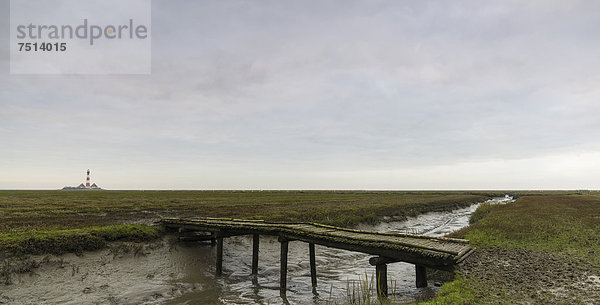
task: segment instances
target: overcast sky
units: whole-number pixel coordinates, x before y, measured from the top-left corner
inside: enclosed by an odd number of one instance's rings
[[[87,168],[92,169],[92,181],[106,189],[600,189],[600,1],[421,1],[265,1],[152,1],[152,75],[131,75],[9,75],[8,30],[0,31],[0,188],[54,189],[83,182]],[[8,0],[0,0],[0,28],[8,29]]]

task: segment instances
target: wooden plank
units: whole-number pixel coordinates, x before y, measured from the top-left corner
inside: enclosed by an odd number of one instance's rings
[[[213,237],[209,235],[207,236],[179,236],[178,239],[180,241],[186,242],[205,241],[212,241],[213,239]]]
[[[463,255],[457,259],[456,264],[460,264],[461,263],[475,251],[475,248],[473,248],[471,249]]]
[[[386,264],[391,263],[398,262],[397,260],[385,257],[371,257],[369,260],[369,264],[373,266],[379,265],[382,264]]]

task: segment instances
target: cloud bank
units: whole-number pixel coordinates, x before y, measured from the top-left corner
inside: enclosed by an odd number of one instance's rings
[[[595,1],[368,1],[153,1],[152,14],[152,75],[64,76],[9,75],[6,55],[0,66],[0,188],[56,188],[79,183],[86,168],[92,168],[96,183],[106,188],[213,189],[474,189],[587,188],[598,189],[600,145],[594,140],[600,129],[600,88],[600,48],[597,30],[600,26],[600,4]],[[8,16],[2,16],[0,26],[8,27]],[[0,11],[6,12],[8,1],[4,0]],[[7,54],[6,44],[0,52]]]

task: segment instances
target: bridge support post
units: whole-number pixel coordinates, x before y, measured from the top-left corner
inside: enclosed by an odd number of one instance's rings
[[[311,276],[312,288],[317,287],[316,265],[315,252],[315,247],[314,243],[309,243],[309,247],[310,265]]]
[[[288,242],[289,241],[280,239],[281,246],[280,273],[280,294],[286,294],[287,284],[287,270],[288,248]]]
[[[223,253],[223,237],[219,236],[218,235],[216,239],[217,243],[217,248],[216,267],[216,275],[218,276],[222,274]]]
[[[415,265],[416,275],[416,287],[419,288],[427,287],[428,286],[426,272],[426,267],[421,265]]]
[[[395,261],[389,258],[381,257],[373,257],[368,260],[370,264],[376,267],[376,280],[377,292],[378,298],[383,298],[387,297],[388,292],[387,277],[387,264]]]
[[[253,234],[253,247],[252,266],[252,274],[255,275],[258,273],[258,265],[259,245],[259,234]]]
[[[387,264],[377,264],[376,267],[376,277],[377,293],[379,298],[382,298],[387,297],[388,292],[387,279]]]

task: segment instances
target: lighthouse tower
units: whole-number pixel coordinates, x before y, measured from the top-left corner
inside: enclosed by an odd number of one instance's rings
[[[87,170],[87,175],[85,184],[83,183],[80,184],[76,187],[69,186],[65,186],[62,190],[77,190],[81,191],[94,190],[103,190],[95,183],[91,184],[90,173],[90,169]]]
[[[87,175],[85,187],[88,188],[90,188],[90,171],[88,168],[87,173]]]

